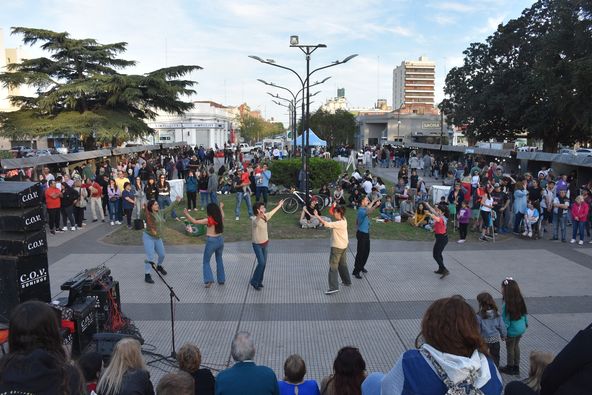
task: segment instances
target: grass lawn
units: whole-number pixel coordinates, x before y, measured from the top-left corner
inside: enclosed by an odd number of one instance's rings
[[[269,224],[270,239],[295,239],[330,238],[330,231],[323,229],[301,229],[298,222],[300,215],[300,210],[293,214],[286,214],[280,209],[271,220]],[[370,232],[373,239],[401,240],[414,240],[418,241],[433,240],[433,233],[423,229],[415,228],[406,223],[387,223],[377,222],[373,219],[379,216],[378,209],[371,214],[372,219]],[[235,220],[234,212],[235,204],[235,194],[217,196],[224,203],[225,221],[224,237],[226,242],[243,241],[251,241],[251,234],[250,223],[244,202],[241,209],[241,216],[239,221]],[[171,219],[169,215],[171,211],[168,207],[164,214],[167,220],[164,232],[165,242],[170,245],[199,244],[204,243],[204,237],[186,236],[184,222]],[[103,241],[111,244],[124,245],[141,245],[142,231],[128,230],[126,226],[121,227],[105,237]],[[346,214],[350,239],[355,237],[356,210],[347,209]],[[268,210],[274,207],[281,196],[270,196],[270,201],[268,205]],[[182,201],[177,205],[176,214],[181,215],[186,202]],[[202,218],[206,215],[204,211],[191,212],[193,217]],[[321,214],[328,215],[327,208]]]

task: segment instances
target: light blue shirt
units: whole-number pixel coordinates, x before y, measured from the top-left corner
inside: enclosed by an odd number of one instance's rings
[[[369,233],[369,227],[370,223],[369,218],[367,214],[367,208],[365,207],[360,207],[357,211],[357,230],[364,233]]]

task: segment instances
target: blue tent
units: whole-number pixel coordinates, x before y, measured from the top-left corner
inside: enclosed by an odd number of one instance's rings
[[[326,147],[327,144],[326,141],[322,140],[310,129],[308,129],[309,133],[309,145],[312,146],[321,146]],[[301,146],[303,145],[302,140],[303,136],[298,136],[296,140],[296,144],[297,146]]]

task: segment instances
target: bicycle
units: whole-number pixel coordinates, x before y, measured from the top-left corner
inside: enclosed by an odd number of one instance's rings
[[[284,199],[284,202],[282,206],[283,211],[288,214],[292,214],[296,212],[300,208],[305,207],[305,194],[292,188],[291,195]],[[316,197],[317,201],[317,209],[320,210],[325,206],[324,198],[319,195],[311,195],[311,199]]]

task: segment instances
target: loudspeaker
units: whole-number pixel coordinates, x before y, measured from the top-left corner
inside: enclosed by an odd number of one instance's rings
[[[0,255],[19,256],[29,256],[43,254],[47,254],[47,242],[45,229],[26,233],[20,232],[0,232]]]
[[[12,209],[2,210],[0,213],[0,231],[19,232],[26,232],[44,229],[45,223],[44,213],[41,206],[22,209]]]
[[[8,318],[13,308],[17,306],[18,304],[28,300],[38,300],[44,302],[51,302],[51,294],[48,270],[48,259],[46,253],[41,255],[25,256],[0,256],[0,315]]]
[[[111,298],[115,303],[117,311],[121,312],[119,285],[118,281],[114,281],[111,283],[105,285],[105,288],[95,288],[85,292],[83,294],[95,300],[95,305],[99,331],[106,331],[111,329],[104,327],[109,319],[115,312],[111,303]]]
[[[95,307],[95,300],[91,298],[86,298],[71,306],[66,306],[68,298],[58,298],[50,304],[58,312],[58,316],[61,321],[73,321],[73,331],[70,336],[64,337],[64,344],[68,345],[71,344],[71,352],[72,356],[80,356],[91,342],[94,334],[97,333],[97,325]]]
[[[40,183],[11,181],[9,182],[4,182],[0,183],[0,208],[4,209],[9,208],[22,208],[40,206],[42,201],[41,196]]]

